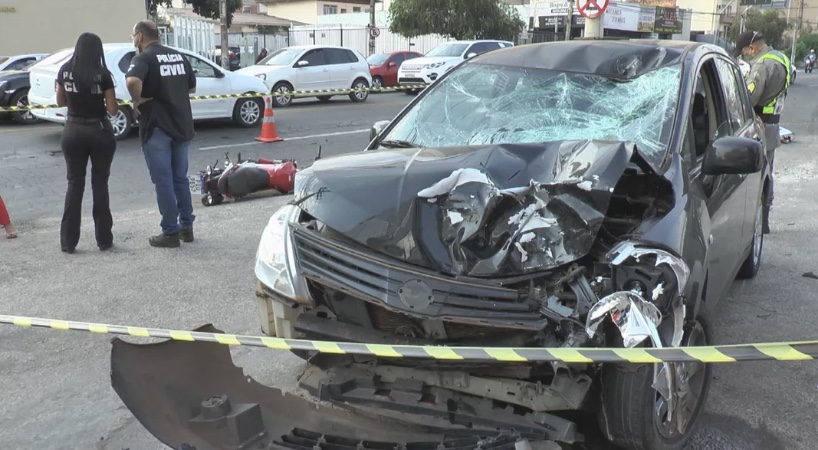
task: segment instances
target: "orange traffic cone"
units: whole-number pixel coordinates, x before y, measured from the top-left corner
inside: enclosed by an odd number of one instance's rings
[[[278,135],[272,108],[272,96],[265,96],[265,109],[262,123],[261,134],[259,137],[254,139],[261,142],[274,142],[283,141],[283,139]]]

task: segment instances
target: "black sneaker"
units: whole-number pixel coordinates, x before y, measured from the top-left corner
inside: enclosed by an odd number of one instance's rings
[[[194,240],[194,234],[192,229],[182,229],[180,233],[181,239],[183,241],[187,243],[193,242]]]
[[[104,244],[98,245],[99,250],[102,251],[107,251],[111,249],[112,249],[113,245],[112,243],[108,244]]]
[[[180,233],[175,233],[170,235],[162,234],[157,235],[149,238],[149,243],[152,247],[156,247],[171,248],[180,247]]]

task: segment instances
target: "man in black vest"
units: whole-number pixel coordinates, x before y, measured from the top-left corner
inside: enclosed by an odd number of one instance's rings
[[[180,247],[180,240],[192,243],[194,215],[191,194],[188,181],[188,148],[194,134],[194,128],[189,94],[196,91],[196,78],[189,61],[184,54],[160,44],[158,28],[154,22],[148,20],[138,22],[133,29],[132,39],[139,52],[132,60],[126,75],[126,84],[134,103],[134,115],[139,121],[139,132],[142,144],[142,148],[156,193],[159,210],[162,216],[160,224],[162,233],[149,239],[150,245],[156,247]]]

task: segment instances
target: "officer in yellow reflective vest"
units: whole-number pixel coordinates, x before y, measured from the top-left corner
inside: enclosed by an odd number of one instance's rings
[[[764,233],[770,233],[768,219],[774,196],[772,174],[775,150],[780,145],[779,126],[780,116],[783,109],[785,97],[791,81],[791,65],[789,59],[784,54],[773,49],[766,44],[764,37],[759,31],[747,31],[737,36],[734,55],[750,59],[750,70],[746,78],[747,85],[755,112],[765,125],[765,131],[768,159],[770,164],[771,176],[764,217]]]

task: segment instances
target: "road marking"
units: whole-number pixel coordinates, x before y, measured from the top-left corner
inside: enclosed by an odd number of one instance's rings
[[[362,130],[357,130],[341,132],[320,134],[306,136],[292,137],[285,137],[284,142],[296,140],[312,139],[314,138],[336,136],[362,133],[370,131],[369,129],[360,129]],[[262,145],[265,143],[255,142],[247,142],[249,143],[236,144],[222,145],[198,148],[198,151],[204,151],[216,149],[241,147],[252,145]]]

